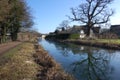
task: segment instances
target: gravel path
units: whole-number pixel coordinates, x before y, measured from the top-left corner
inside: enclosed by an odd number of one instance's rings
[[[0,44],[0,55],[15,47],[21,43],[22,42],[10,42],[8,43]]]

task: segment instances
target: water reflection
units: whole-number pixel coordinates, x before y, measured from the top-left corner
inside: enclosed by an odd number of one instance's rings
[[[55,47],[62,56],[64,56],[64,60],[66,60],[66,58],[68,58],[73,59],[67,62],[63,61],[64,62],[60,61],[65,65],[68,65],[66,66],[65,67],[66,71],[72,74],[79,80],[116,80],[111,77],[111,73],[112,75],[114,71],[115,70],[113,66],[111,65],[111,61],[114,55],[115,55],[115,51],[111,50],[105,50],[93,47],[90,47],[71,44],[66,44],[55,42],[53,42],[49,41],[50,44],[54,44]],[[73,57],[70,56],[72,55]],[[75,56],[76,55],[78,56]]]
[[[109,57],[108,55],[98,51],[99,52],[95,51],[95,53],[93,53],[94,49],[91,49],[86,47],[85,51],[83,52],[86,52],[87,56],[87,57],[81,60],[75,62],[70,65],[74,68],[71,70],[75,73],[83,72],[78,76],[80,76],[85,80],[108,80],[110,79],[108,74],[112,72],[113,68],[112,70],[112,67],[109,66],[110,59],[110,55]]]

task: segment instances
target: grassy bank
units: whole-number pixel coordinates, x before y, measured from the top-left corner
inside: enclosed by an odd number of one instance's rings
[[[36,77],[37,72],[38,72],[37,70],[38,66],[34,61],[33,54],[35,53],[34,49],[34,45],[30,43],[24,43],[20,45],[13,49],[9,50],[10,51],[4,54],[6,55],[3,55],[1,59],[2,59],[2,63],[4,63],[0,65],[0,80],[34,80],[38,79]]]
[[[9,50],[3,54],[1,55],[0,56],[0,66],[4,65],[5,64],[10,61],[11,57],[19,50],[22,44],[19,45],[14,48],[10,50]]]
[[[90,40],[84,39],[86,40],[76,39],[71,39],[67,40],[59,41],[62,42],[67,43],[65,42],[69,43],[73,43],[79,45],[83,45],[90,46],[103,48],[116,50],[120,50],[120,39],[100,39]]]
[[[85,42],[96,43],[100,43],[111,44],[115,44],[120,45],[120,39],[93,39],[89,40],[85,39],[69,39],[65,40],[62,41],[78,41]]]
[[[50,56],[48,54],[40,45],[37,45],[35,46],[36,52],[34,55],[35,60],[38,65],[39,63],[40,70],[39,68],[39,73],[37,75],[39,80],[74,80],[73,77],[65,73],[59,64],[55,62],[53,58]]]
[[[108,43],[108,44],[120,44],[120,39],[97,39],[97,40],[95,40],[95,42]],[[94,40],[93,41],[94,41]]]
[[[0,57],[0,80],[74,80],[73,77],[65,73],[59,64],[55,62],[53,58],[50,56],[48,54],[40,45],[35,45],[32,43],[23,43],[13,49],[10,50]]]
[[[96,43],[100,43],[113,44],[120,44],[120,39],[93,39],[89,40],[85,39],[69,39],[65,41],[80,41],[87,42]]]

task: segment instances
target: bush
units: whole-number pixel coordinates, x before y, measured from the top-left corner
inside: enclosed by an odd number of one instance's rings
[[[58,34],[50,35],[46,36],[46,39],[58,39],[62,40],[69,39],[79,39],[79,34],[73,34],[65,33],[61,33],[63,34]]]
[[[56,37],[56,39],[60,39],[64,40],[69,38],[70,34],[66,33],[62,34],[58,34],[54,37]]]
[[[77,34],[70,34],[69,39],[79,39],[79,36],[81,35]]]
[[[62,34],[64,33],[60,34],[50,35],[46,36],[46,39],[60,39],[64,40],[69,38],[70,34],[66,33]]]

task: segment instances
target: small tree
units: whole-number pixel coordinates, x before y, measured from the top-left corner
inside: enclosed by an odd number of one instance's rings
[[[113,10],[109,9],[108,10],[108,6],[111,2],[112,3],[113,0],[85,0],[85,3],[80,4],[78,8],[71,8],[72,13],[73,17],[68,17],[73,21],[79,21],[85,24],[86,24],[87,28],[87,36],[90,36],[90,32],[91,28],[95,25],[98,25],[106,23],[110,20],[110,16],[114,15],[113,14]]]
[[[61,22],[62,23],[58,25],[61,27],[68,27],[69,25],[69,21],[68,20],[64,20]]]
[[[63,31],[67,29],[69,25],[69,21],[67,20],[63,20],[59,25],[59,27],[57,27]]]

